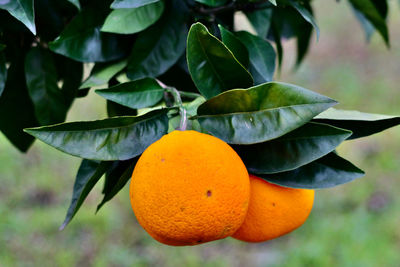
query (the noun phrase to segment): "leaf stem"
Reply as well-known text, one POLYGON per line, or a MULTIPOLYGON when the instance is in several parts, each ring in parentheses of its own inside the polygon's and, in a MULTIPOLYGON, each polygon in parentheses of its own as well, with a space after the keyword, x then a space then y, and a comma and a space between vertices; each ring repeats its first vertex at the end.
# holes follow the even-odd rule
POLYGON ((181 98, 181 94, 176 88, 168 86, 161 82, 162 81, 157 80, 157 81, 165 90, 173 96, 174 100, 174 104, 178 106, 180 115, 181 116, 180 125, 176 130, 185 131, 187 127, 187 112, 183 105, 182 99, 181 98))

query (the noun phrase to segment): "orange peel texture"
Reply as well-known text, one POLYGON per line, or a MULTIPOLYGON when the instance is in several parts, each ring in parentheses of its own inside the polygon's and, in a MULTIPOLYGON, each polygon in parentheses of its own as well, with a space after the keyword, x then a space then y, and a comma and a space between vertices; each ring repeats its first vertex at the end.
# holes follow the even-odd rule
POLYGON ((146 149, 135 166, 130 185, 130 197, 133 210, 140 225, 155 239, 164 244, 179 246, 184 245, 194 245, 227 237, 237 231, 243 222, 248 208, 250 186, 249 177, 245 166, 240 158, 232 148, 223 141, 210 135, 192 131, 173 131, 151 145, 146 149))
POLYGON ((314 190, 302 189, 288 188, 273 184, 250 174, 250 186, 251 190, 250 201, 247 215, 244 222, 237 232, 233 233, 233 238, 248 242, 261 242, 276 238, 286 234, 300 227, 307 219, 313 207, 314 195, 314 190))

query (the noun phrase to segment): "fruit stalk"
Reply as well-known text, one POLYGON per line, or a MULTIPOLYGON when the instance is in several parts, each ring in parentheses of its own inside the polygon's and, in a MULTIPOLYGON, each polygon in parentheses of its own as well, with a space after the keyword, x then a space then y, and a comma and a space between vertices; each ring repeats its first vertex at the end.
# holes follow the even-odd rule
POLYGON ((174 105, 178 106, 180 115, 181 118, 179 128, 178 126, 177 130, 185 131, 187 127, 187 112, 183 105, 180 92, 175 88, 170 86, 165 85, 165 84, 160 81, 157 82, 169 93, 173 96, 174 100, 174 105))

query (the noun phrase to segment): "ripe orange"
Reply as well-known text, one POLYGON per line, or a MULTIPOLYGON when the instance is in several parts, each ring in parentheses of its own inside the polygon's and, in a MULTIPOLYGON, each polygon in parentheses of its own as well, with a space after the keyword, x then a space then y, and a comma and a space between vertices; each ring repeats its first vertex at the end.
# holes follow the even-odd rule
POLYGON ((173 131, 151 145, 146 149, 138 161, 133 173, 130 188, 130 197, 133 210, 139 223, 152 237, 162 243, 170 245, 194 245, 231 236, 242 224, 247 212, 250 186, 249 177, 245 166, 240 158, 230 146, 216 137, 194 131, 173 131))
POLYGON ((312 209, 314 198, 314 190, 288 188, 272 184, 256 176, 250 175, 250 186, 251 190, 250 201, 247 215, 244 222, 237 232, 234 233, 232 237, 243 241, 252 242, 260 242, 269 240, 281 236, 290 232, 301 226, 306 220, 312 209))

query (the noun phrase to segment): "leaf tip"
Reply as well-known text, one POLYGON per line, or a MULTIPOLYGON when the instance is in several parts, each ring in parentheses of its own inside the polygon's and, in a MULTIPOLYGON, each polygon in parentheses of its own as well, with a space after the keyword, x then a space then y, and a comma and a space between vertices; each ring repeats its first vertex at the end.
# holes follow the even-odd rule
POLYGON ((66 227, 69 222, 69 220, 65 220, 63 223, 58 229, 60 231, 64 230, 65 226, 66 227))
POLYGON ((33 135, 33 133, 35 129, 36 128, 24 128, 23 131, 28 134, 33 135))

